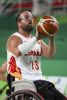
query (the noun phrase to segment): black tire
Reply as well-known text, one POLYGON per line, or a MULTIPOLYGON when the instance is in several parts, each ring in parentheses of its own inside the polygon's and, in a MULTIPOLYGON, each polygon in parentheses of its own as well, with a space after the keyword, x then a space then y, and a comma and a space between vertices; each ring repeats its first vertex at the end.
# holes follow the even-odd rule
POLYGON ((5 99, 6 100, 44 100, 42 96, 36 92, 35 92, 31 90, 20 90, 15 92, 14 92, 5 99))

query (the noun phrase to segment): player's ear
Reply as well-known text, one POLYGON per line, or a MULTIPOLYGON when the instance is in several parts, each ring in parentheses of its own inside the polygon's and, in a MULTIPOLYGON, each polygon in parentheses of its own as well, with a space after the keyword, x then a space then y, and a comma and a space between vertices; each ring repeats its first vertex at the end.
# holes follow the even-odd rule
POLYGON ((20 23, 21 24, 19 20, 17 23, 18 27, 20 27, 20 23))

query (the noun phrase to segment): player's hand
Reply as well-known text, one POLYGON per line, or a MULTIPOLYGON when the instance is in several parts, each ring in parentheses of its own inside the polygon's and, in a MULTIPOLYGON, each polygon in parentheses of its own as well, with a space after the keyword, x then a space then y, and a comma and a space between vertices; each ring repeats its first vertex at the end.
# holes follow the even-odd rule
POLYGON ((36 27, 36 37, 38 40, 41 39, 46 38, 42 35, 44 34, 38 33, 37 26, 36 27))
POLYGON ((56 35, 45 34, 46 39, 47 38, 51 38, 55 36, 56 35))

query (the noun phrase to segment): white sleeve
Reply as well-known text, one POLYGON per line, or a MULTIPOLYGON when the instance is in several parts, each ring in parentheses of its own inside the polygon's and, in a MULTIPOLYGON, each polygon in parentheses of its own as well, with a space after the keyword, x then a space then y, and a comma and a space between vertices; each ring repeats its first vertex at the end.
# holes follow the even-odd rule
POLYGON ((22 55, 26 54, 30 49, 31 51, 31 49, 35 44, 37 42, 37 38, 35 37, 34 37, 27 42, 23 43, 18 46, 18 48, 22 55))

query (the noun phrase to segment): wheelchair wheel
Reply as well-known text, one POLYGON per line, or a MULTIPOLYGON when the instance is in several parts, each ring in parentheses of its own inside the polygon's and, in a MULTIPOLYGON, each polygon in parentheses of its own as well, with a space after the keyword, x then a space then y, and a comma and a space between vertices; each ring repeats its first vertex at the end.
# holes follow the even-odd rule
POLYGON ((44 100, 42 96, 38 94, 38 93, 31 90, 20 90, 15 92, 14 92, 5 99, 6 100, 44 100))

